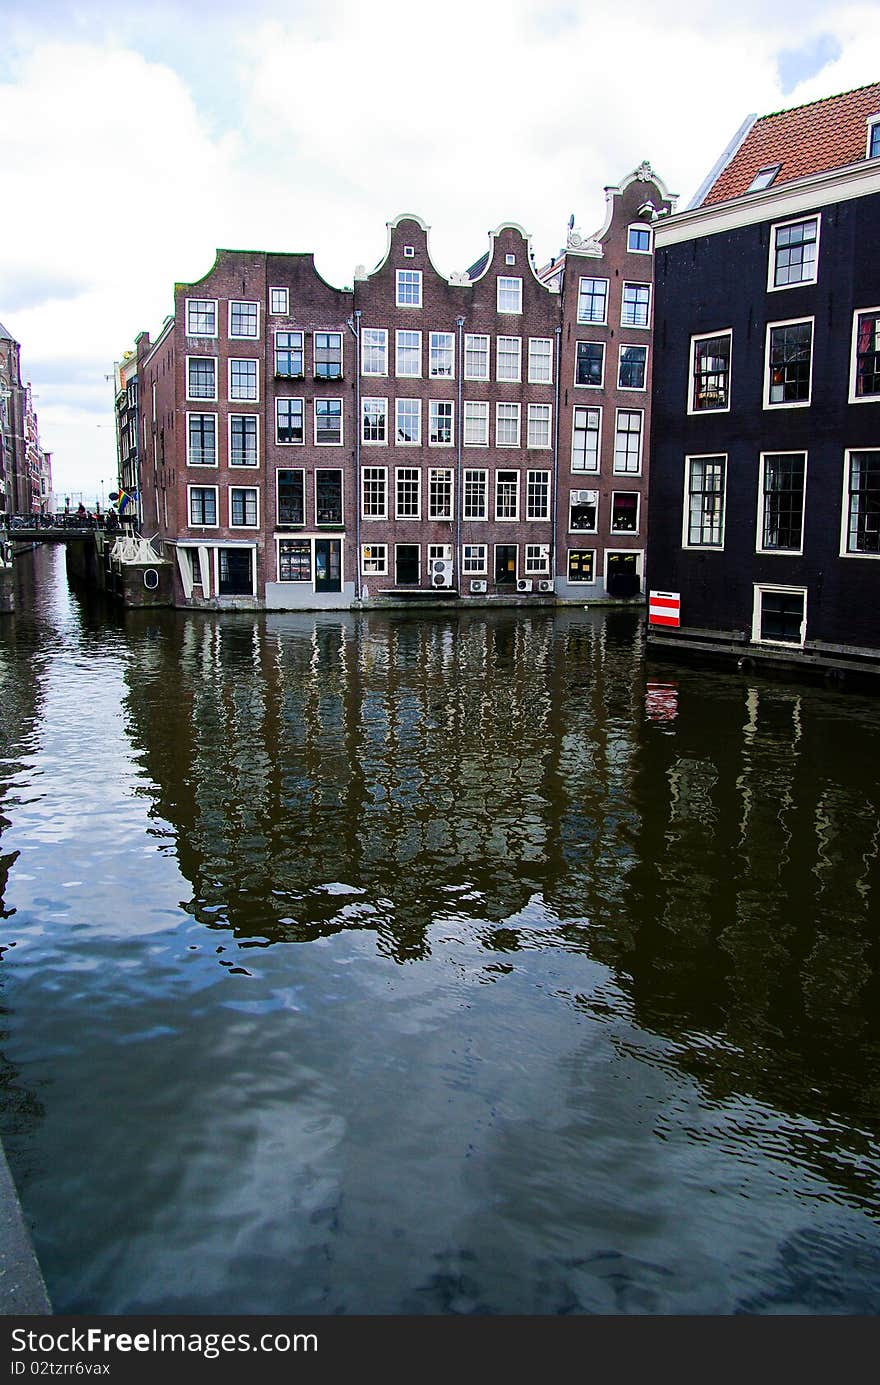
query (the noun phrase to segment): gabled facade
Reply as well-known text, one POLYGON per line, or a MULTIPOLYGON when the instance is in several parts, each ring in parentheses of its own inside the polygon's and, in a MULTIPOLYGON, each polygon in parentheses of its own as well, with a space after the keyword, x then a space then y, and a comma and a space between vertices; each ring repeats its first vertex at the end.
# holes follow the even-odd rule
POLYGON ((20 345, 0 323, 0 523, 6 516, 48 513, 52 504, 51 454, 45 451, 40 444, 37 414, 34 409, 31 384, 22 381, 20 345))
POLYGON ((661 650, 710 650, 758 660, 838 667, 873 666, 880 657, 880 262, 880 83, 748 124, 702 188, 697 204, 657 225, 657 335, 662 347, 655 364, 648 587, 667 594, 649 626, 648 641, 661 650), (667 624, 670 602, 678 598, 680 625, 667 624))
POLYGON ((118 467, 116 505, 121 517, 136 525, 140 522, 139 481, 139 452, 137 355, 135 351, 127 351, 121 361, 115 363, 114 371, 116 434, 118 467))

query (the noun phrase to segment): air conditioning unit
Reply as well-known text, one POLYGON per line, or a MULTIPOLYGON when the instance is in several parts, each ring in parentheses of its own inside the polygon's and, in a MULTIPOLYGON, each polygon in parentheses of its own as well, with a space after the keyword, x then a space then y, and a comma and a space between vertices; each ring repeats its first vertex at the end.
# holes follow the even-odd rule
POLYGON ((571 500, 574 505, 594 505, 598 503, 598 491, 592 490, 573 490, 571 493, 571 500))
POLYGON ((533 588, 533 583, 532 579, 519 578, 516 583, 516 589, 518 593, 530 593, 533 588))
POLYGON ((432 588, 448 588, 452 586, 452 570, 453 566, 451 558, 438 558, 430 560, 430 580, 432 588))
POLYGON ((554 583, 552 579, 541 579, 538 583, 538 591, 543 593, 554 592, 554 583))
POLYGON ((473 594, 483 594, 487 592, 487 580, 472 579, 470 583, 470 592, 473 594))

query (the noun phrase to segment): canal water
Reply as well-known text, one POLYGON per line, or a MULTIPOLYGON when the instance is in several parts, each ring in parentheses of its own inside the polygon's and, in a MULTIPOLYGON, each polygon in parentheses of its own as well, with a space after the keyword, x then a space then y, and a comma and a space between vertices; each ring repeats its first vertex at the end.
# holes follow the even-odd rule
POLYGON ((880 1312, 880 1007, 878 1003, 880 702, 861 694, 646 663, 636 615, 592 610, 302 615, 120 612, 66 585, 63 551, 48 548, 18 562, 19 612, 0 621, 0 1130, 58 1313, 871 1313, 880 1312))

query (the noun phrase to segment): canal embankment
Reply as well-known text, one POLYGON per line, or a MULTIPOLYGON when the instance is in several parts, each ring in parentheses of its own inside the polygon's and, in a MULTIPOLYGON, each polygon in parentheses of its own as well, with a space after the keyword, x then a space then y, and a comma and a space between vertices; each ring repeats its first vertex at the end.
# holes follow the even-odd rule
POLYGON ((52 1310, 42 1273, 26 1226, 20 1201, 1 1145, 0 1148, 0 1315, 52 1314, 52 1310))

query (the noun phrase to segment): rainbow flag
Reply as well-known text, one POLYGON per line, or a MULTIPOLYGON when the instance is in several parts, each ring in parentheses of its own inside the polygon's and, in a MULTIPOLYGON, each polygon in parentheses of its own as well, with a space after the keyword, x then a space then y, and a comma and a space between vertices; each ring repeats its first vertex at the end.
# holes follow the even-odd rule
POLYGON ((120 490, 118 496, 118 507, 119 513, 123 513, 128 506, 137 500, 137 492, 136 488, 132 488, 128 491, 120 490))

